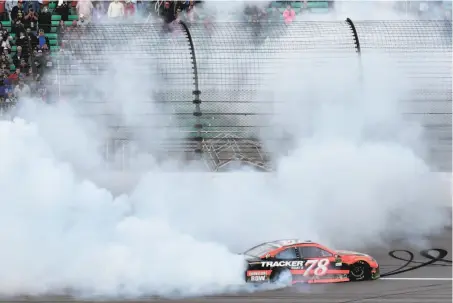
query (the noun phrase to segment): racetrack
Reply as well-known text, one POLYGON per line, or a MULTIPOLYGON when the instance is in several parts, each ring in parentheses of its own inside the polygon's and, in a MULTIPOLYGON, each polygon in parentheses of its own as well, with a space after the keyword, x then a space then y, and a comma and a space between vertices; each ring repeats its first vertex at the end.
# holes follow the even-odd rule
MULTIPOLYGON (((390 248, 368 249, 367 252, 377 259, 381 266, 382 279, 377 281, 333 284, 327 285, 300 285, 284 289, 246 294, 215 296, 176 300, 180 302, 192 303, 201 302, 212 302, 223 303, 234 302, 273 303, 296 302, 324 303, 381 302, 439 303, 452 302, 452 275, 451 260, 452 236, 451 227, 440 235, 430 239, 430 243, 426 243, 423 248, 405 245, 401 242, 392 244, 390 248), (420 251, 430 248, 444 250, 448 253, 442 260, 434 260, 421 256, 420 251), (404 272, 386 276, 385 274, 396 270, 404 272), (388 254, 393 250, 406 250, 393 252, 394 258, 388 254), (411 261, 410 253, 413 253, 414 257, 411 261), (425 265, 428 260, 433 264, 425 265)), ((43 302, 82 302, 74 299, 61 297, 29 297, 25 298, 11 298, 3 302, 22 302, 26 301, 43 302)), ((147 298, 128 302, 168 302, 172 300, 153 298, 147 298)), ((435 258, 439 257, 437 252, 433 250, 428 253, 435 258)))

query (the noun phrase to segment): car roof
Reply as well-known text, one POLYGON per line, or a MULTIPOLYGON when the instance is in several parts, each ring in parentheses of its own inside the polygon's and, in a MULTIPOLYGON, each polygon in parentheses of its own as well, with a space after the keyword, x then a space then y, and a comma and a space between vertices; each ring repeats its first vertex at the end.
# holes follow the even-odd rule
POLYGON ((276 245, 280 247, 288 246, 298 244, 318 244, 316 243, 315 243, 310 240, 291 239, 279 239, 281 240, 276 240, 268 242, 268 243, 276 245))

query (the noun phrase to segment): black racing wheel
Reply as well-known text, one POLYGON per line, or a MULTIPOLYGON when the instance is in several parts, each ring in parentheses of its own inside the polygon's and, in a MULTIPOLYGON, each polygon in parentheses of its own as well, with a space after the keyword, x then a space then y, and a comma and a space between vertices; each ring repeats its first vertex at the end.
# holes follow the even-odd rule
POLYGON ((271 283, 276 283, 286 285, 292 285, 293 279, 293 277, 291 271, 288 269, 281 269, 277 270, 274 270, 271 275, 270 280, 271 283))
POLYGON ((370 268, 368 264, 364 261, 358 261, 350 266, 349 280, 354 281, 361 281, 366 280, 370 278, 370 268))

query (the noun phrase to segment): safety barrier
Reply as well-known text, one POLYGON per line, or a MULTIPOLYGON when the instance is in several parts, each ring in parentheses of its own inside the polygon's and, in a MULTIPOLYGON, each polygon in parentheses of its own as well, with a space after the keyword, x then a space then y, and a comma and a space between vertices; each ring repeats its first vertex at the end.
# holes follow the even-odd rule
MULTIPOLYGON (((172 33, 166 33, 160 23, 108 25, 92 25, 83 29, 83 33, 76 30, 64 37, 65 56, 60 56, 57 63, 61 95, 72 94, 95 77, 107 72, 113 79, 133 73, 140 76, 144 83, 149 83, 150 90, 135 98, 143 98, 143 105, 140 109, 140 127, 164 129, 166 140, 163 149, 177 149, 205 154, 213 163, 211 169, 216 169, 234 158, 265 167, 269 157, 256 143, 263 129, 272 128, 271 117, 276 114, 273 105, 276 101, 275 91, 269 89, 277 70, 283 66, 303 66, 308 63, 319 68, 328 68, 335 62, 336 68, 343 68, 344 73, 357 72, 375 59, 376 54, 384 55, 395 64, 414 89, 406 102, 412 102, 402 113, 424 125, 432 138, 431 157, 437 170, 451 171, 451 74, 452 38, 451 21, 356 21, 348 19, 344 21, 295 22, 288 26, 280 23, 200 23, 175 25, 172 33), (153 106, 146 94, 153 94, 153 106), (118 60, 117 64, 110 64, 113 60, 118 60)), ((83 115, 95 116, 114 129, 114 139, 128 141, 134 125, 122 125, 113 112, 109 112, 97 97, 116 98, 99 90, 99 94, 83 95, 83 115)))

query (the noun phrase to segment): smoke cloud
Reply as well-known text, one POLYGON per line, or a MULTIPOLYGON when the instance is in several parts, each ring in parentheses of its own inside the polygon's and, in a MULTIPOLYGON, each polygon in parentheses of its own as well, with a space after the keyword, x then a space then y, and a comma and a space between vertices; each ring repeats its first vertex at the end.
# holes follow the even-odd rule
MULTIPOLYGON (((261 137, 267 149, 273 152, 277 170, 271 173, 245 172, 239 168, 223 174, 195 173, 204 163, 183 166, 177 161, 158 162, 155 157, 138 153, 140 171, 147 170, 127 193, 114 196, 109 186, 99 186, 95 177, 98 173, 112 174, 105 166, 102 149, 111 131, 109 123, 80 117, 87 104, 74 102, 46 105, 30 99, 22 103, 14 120, 0 122, 0 190, 2 197, 0 204, 0 294, 8 296, 23 294, 36 295, 70 292, 74 295, 92 297, 187 296, 260 290, 243 285, 244 260, 237 253, 262 241, 293 237, 318 241, 336 248, 363 248, 369 245, 384 245, 393 239, 400 238, 416 241, 439 231, 450 222, 450 214, 444 210, 450 199, 450 182, 433 173, 424 159, 426 151, 422 126, 404 121, 398 100, 408 95, 413 87, 388 58, 375 54, 362 67, 352 58, 329 60, 320 67, 317 61, 300 60, 289 66, 286 61, 276 66, 274 78, 262 80, 273 90, 275 117, 271 118, 272 131, 262 131, 261 137), (289 149, 281 150, 282 133, 291 141, 289 149)), ((113 100, 111 110, 129 127, 145 126, 149 119, 134 119, 137 112, 167 113, 149 97, 149 90, 137 85, 141 80, 126 63, 120 72, 124 77, 109 77, 117 67, 118 57, 113 57, 106 73, 98 75, 95 84, 84 81, 86 93, 106 91, 113 100)), ((155 145, 175 134, 141 128, 134 136, 138 143, 155 145), (157 137, 152 144, 146 141, 157 137)), ((135 171, 119 172, 124 178, 135 171)))

